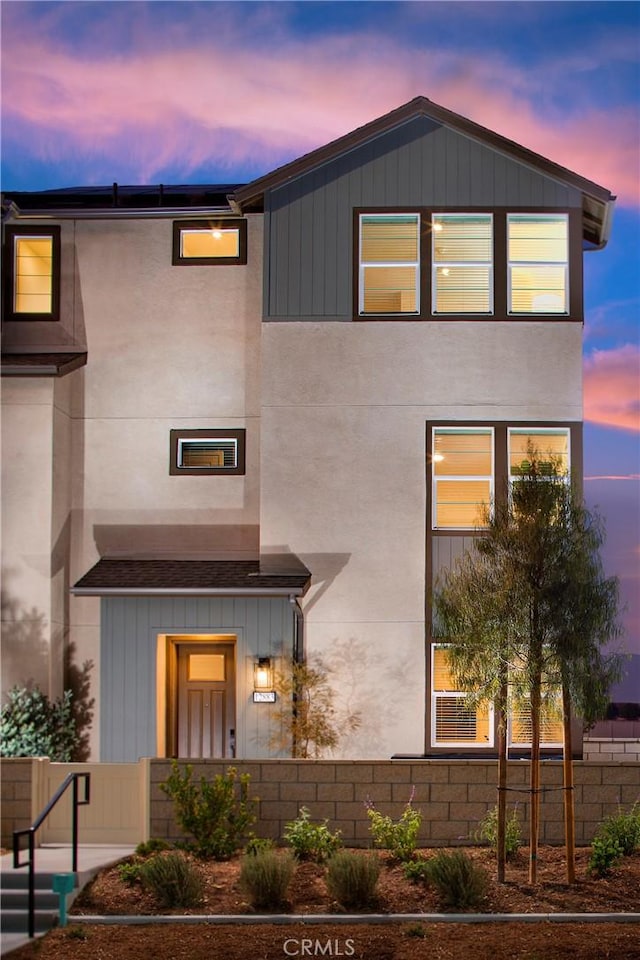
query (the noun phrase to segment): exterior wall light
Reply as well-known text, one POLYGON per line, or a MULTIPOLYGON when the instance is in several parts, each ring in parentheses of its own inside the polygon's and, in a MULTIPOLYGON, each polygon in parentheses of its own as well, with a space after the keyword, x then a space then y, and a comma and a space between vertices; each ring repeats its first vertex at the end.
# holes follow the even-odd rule
POLYGON ((254 664, 254 681, 253 702, 275 702, 276 698, 276 693, 273 687, 273 671, 270 657, 260 657, 254 664))

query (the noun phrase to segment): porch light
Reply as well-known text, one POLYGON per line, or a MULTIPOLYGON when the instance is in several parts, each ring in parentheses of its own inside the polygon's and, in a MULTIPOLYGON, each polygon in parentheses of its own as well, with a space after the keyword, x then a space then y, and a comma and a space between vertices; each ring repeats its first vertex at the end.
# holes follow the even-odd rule
POLYGON ((254 683, 253 702, 275 702, 276 698, 276 694, 273 688, 273 673, 271 661, 270 657, 260 657, 254 664, 254 683))

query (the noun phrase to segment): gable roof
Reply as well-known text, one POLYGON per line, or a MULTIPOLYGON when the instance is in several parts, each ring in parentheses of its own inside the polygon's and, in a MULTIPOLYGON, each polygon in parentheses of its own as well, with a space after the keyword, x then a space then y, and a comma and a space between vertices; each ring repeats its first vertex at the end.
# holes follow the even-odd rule
POLYGON ((283 185, 393 129, 418 117, 427 117, 488 146, 519 162, 582 192, 583 196, 583 234, 586 241, 596 246, 603 246, 607 239, 612 204, 615 198, 608 189, 597 184, 486 128, 421 96, 419 96, 386 114, 329 143, 306 154, 247 184, 236 189, 230 198, 240 212, 262 208, 264 193, 283 185))

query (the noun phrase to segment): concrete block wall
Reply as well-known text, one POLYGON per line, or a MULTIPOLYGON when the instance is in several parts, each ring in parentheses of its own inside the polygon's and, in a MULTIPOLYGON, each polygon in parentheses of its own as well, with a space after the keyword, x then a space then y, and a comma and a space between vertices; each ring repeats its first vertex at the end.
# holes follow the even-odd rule
POLYGON ((640 763, 640 740, 636 738, 632 739, 592 738, 585 738, 583 746, 583 755, 585 760, 592 761, 608 761, 640 763))
POLYGON ((13 842, 13 831, 29 827, 32 821, 32 767, 35 761, 31 758, 17 758, 0 760, 1 837, 0 842, 2 847, 11 850, 13 842))
MULTIPOLYGON (((381 813, 398 819, 415 787, 414 806, 422 812, 420 844, 432 846, 458 845, 473 841, 473 834, 487 810, 496 805, 496 761, 325 761, 268 760, 235 762, 238 772, 251 774, 250 794, 259 797, 257 835, 281 840, 286 822, 295 818, 302 804, 308 807, 313 820, 328 820, 330 829, 341 830, 345 845, 367 846, 371 840, 365 801, 372 801, 381 813)), ((574 763, 575 793, 576 843, 589 844, 599 823, 622 807, 627 809, 640 799, 640 763, 574 763)), ((542 763, 541 843, 562 844, 564 833, 562 766, 557 760, 542 763)), ((172 802, 160 788, 160 783, 169 777, 170 761, 152 760, 150 766, 150 835, 178 840, 182 835, 175 822, 172 802)), ((527 837, 529 763, 523 760, 509 763, 509 808, 516 804, 527 837)), ((194 780, 224 772, 228 764, 217 762, 193 761, 194 780)))

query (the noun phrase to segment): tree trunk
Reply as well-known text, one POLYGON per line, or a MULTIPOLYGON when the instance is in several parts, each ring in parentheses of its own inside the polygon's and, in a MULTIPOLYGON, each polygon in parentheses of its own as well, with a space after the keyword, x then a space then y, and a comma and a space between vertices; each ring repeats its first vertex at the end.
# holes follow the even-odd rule
POLYGON ((540 723, 541 701, 541 681, 539 673, 533 681, 531 689, 531 721, 532 735, 530 781, 530 847, 529 870, 529 883, 533 885, 537 883, 537 863, 539 840, 540 779, 540 723))
POLYGON ((572 747, 571 718, 571 704, 570 695, 566 685, 563 685, 562 695, 563 705, 563 779, 566 861, 566 878, 568 884, 575 884, 575 826, 574 803, 572 747))
POLYGON ((497 880, 501 883, 505 883, 506 860, 507 776, 507 684, 502 683, 498 704, 498 779, 497 816, 497 880))

